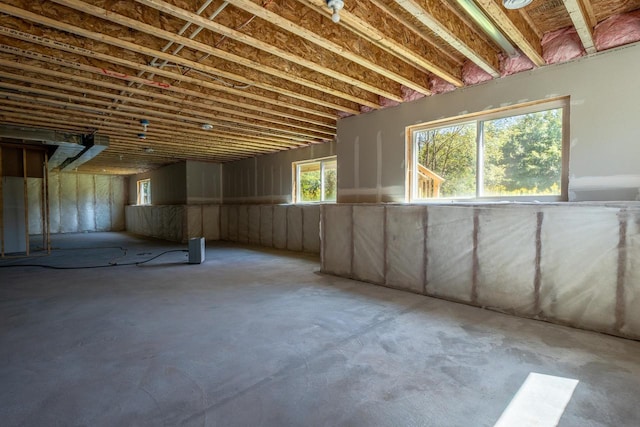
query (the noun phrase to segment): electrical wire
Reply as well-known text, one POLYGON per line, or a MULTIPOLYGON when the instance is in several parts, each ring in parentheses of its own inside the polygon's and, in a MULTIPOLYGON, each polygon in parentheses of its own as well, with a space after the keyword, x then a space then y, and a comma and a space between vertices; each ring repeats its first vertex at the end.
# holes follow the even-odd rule
POLYGON ((14 264, 0 265, 0 268, 19 267, 36 267, 48 269, 61 270, 91 269, 112 267, 129 266, 133 265, 138 266, 149 262, 158 258, 163 255, 168 253, 179 252, 188 252, 188 250, 182 249, 175 250, 171 250, 165 251, 155 256, 150 258, 143 261, 126 263, 120 263, 114 262, 107 264, 103 265, 85 266, 77 266, 67 267, 55 266, 43 264, 14 264))

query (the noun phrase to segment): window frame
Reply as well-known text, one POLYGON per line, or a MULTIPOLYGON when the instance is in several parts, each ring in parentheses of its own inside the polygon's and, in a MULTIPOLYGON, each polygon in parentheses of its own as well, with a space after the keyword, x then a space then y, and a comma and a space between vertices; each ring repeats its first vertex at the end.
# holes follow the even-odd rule
POLYGON ((295 204, 309 204, 332 203, 337 203, 337 181, 336 184, 336 200, 324 200, 325 181, 324 179, 325 163, 332 161, 336 161, 336 176, 337 174, 337 155, 300 161, 292 162, 292 202, 295 204), (321 188, 320 189, 321 200, 317 201, 300 201, 299 171, 299 167, 314 163, 320 163, 321 188))
POLYGON ((527 202, 538 201, 548 202, 567 201, 568 195, 570 140, 570 97, 565 96, 530 102, 468 114, 436 120, 406 127, 405 144, 406 157, 405 200, 410 203, 449 203, 454 202, 477 203, 501 201, 527 202), (562 109, 562 125, 561 172, 560 195, 522 196, 482 196, 483 171, 477 167, 483 160, 483 132, 478 131, 484 126, 484 122, 509 117, 546 111, 554 109, 562 109), (417 198, 417 166, 416 133, 421 130, 447 127, 474 122, 476 126, 476 196, 467 198, 417 198))
POLYGON ((137 203, 135 204, 142 206, 146 206, 151 205, 151 182, 150 178, 146 178, 146 179, 137 180, 137 203), (142 186, 144 183, 148 183, 148 203, 142 203, 142 194, 141 190, 142 186))

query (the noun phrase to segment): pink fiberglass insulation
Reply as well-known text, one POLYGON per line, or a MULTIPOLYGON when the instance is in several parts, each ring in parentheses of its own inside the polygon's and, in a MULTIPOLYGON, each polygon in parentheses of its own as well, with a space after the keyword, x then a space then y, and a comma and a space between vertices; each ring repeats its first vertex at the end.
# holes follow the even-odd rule
POLYGON ((349 117, 355 114, 351 113, 350 113, 342 111, 338 111, 337 115, 339 119, 340 118, 344 118, 349 117))
POLYGON ((630 13, 614 15, 601 22, 595 27, 594 34, 594 41, 597 51, 604 50, 630 43, 635 42, 640 40, 640 11, 635 11, 630 13))
POLYGON ((403 85, 401 85, 401 89, 402 97, 404 102, 408 102, 423 98, 426 95, 424 94, 416 91, 403 85))
POLYGON ((456 87, 452 84, 437 76, 431 75, 429 78, 429 88, 433 94, 438 94, 445 93, 453 91, 456 87))
POLYGON ((394 107, 400 104, 400 102, 386 98, 382 96, 379 96, 379 102, 381 107, 383 108, 394 107))
POLYGON ((366 113, 370 112, 374 110, 373 108, 365 105, 361 105, 360 108, 359 107, 361 113, 366 113))
POLYGON ((474 63, 466 60, 462 68, 462 79, 466 85, 473 85, 488 81, 492 79, 492 76, 474 63))
POLYGON ((518 52, 516 56, 510 57, 506 55, 500 55, 501 72, 501 76, 503 77, 511 75, 517 73, 533 69, 535 66, 533 62, 530 59, 520 52, 518 52))
POLYGON ((543 58, 547 64, 551 64, 565 62, 584 55, 585 53, 578 35, 574 27, 567 27, 562 29, 551 32, 545 33, 541 41, 543 54, 543 58))

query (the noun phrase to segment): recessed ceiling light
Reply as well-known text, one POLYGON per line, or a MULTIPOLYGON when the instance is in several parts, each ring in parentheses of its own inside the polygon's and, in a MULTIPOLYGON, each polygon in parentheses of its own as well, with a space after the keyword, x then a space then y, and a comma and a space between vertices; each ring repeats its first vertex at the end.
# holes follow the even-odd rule
POLYGON ((502 0, 502 2, 503 6, 507 9, 519 9, 524 7, 528 5, 533 1, 531 0, 502 0))
POLYGON ((213 125, 209 123, 205 123, 201 125, 201 128, 204 130, 209 130, 213 129, 213 125))

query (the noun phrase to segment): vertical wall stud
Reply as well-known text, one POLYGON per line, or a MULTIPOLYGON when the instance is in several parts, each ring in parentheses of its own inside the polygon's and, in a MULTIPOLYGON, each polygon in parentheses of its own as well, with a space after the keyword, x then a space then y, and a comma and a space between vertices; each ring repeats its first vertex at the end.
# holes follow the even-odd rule
POLYGON ((23 169, 23 176, 24 198, 24 209, 25 229, 26 255, 28 256, 30 255, 29 234, 29 221, 28 198, 27 170, 27 151, 24 147, 22 151, 23 169))
POLYGON ((45 209, 46 201, 46 191, 45 189, 47 185, 46 178, 46 173, 45 164, 43 161, 42 166, 42 172, 43 174, 41 186, 41 204, 40 208, 41 214, 41 221, 42 243, 42 248, 46 250, 46 207, 45 209))
POLYGON ((48 170, 49 172, 48 165, 48 154, 49 153, 45 152, 45 171, 44 169, 46 179, 45 192, 45 197, 46 201, 45 206, 46 233, 46 245, 47 253, 50 254, 51 252, 50 226, 50 217, 49 194, 49 177, 48 170))
POLYGON ((0 256, 4 258, 5 254, 5 248, 4 225, 4 203, 3 196, 4 198, 3 189, 3 185, 4 179, 2 167, 2 148, 0 145, 0 256))

